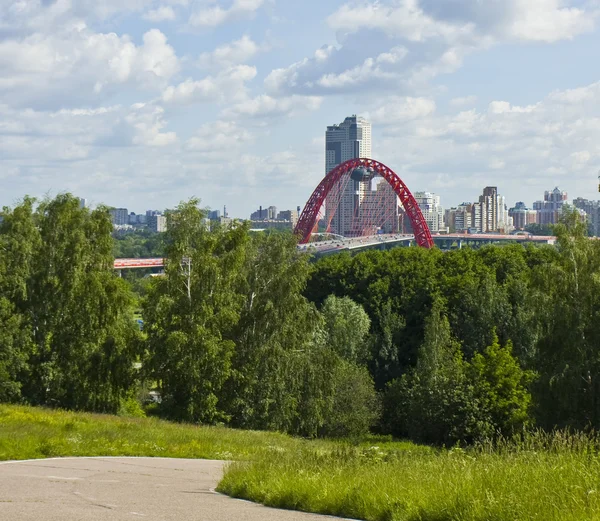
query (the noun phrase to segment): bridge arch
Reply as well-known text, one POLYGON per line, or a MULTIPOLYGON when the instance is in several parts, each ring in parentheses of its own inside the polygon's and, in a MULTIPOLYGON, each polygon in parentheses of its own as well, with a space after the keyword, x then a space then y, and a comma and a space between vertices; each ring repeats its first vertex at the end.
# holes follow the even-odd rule
POLYGON ((362 158, 355 158, 347 161, 339 165, 329 172, 315 189, 304 208, 295 229, 295 233, 300 236, 300 244, 308 243, 313 232, 318 223, 319 212, 324 203, 327 196, 336 184, 346 176, 350 176, 354 170, 361 167, 381 176, 392 187, 402 203, 403 207, 411 222, 417 246, 428 248, 435 246, 428 226, 416 201, 410 191, 397 174, 384 164, 372 159, 362 158))

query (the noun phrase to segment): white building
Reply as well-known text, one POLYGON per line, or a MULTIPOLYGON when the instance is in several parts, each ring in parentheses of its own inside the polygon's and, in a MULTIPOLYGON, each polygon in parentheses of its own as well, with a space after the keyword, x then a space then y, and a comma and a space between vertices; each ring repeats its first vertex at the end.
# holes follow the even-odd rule
MULTIPOLYGON (((357 158, 371 158, 371 124, 361 117, 354 115, 345 119, 341 124, 328 126, 326 132, 326 162, 325 169, 327 174, 336 166, 350 159, 357 158)), ((343 192, 331 193, 326 202, 326 221, 331 223, 331 231, 339 235, 350 236, 358 234, 353 228, 355 217, 359 213, 361 204, 370 190, 371 180, 351 180, 343 187, 343 192)))
POLYGON ((444 211, 441 205, 441 201, 440 196, 429 192, 416 192, 414 195, 416 201, 420 208, 424 218, 426 221, 431 233, 438 233, 445 230, 444 223, 444 211))
POLYGON ((161 232, 165 232, 167 228, 167 221, 166 216, 162 215, 152 215, 147 218, 148 228, 152 231, 159 233, 161 232))

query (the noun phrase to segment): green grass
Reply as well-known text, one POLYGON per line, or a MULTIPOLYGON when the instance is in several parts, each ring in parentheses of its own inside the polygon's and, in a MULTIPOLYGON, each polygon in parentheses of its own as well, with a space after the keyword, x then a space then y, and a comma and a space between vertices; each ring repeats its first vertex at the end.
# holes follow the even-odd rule
POLYGON ((276 433, 236 430, 223 427, 211 427, 176 424, 150 418, 127 418, 105 415, 68 412, 38 408, 0 405, 0 460, 28 459, 63 456, 156 456, 164 457, 244 460, 269 451, 290 448, 301 441, 276 433))
POLYGON ((600 460, 595 443, 582 438, 572 438, 559 435, 553 438, 539 437, 520 445, 508 443, 498 449, 484 448, 468 450, 425 450, 414 446, 399 450, 388 447, 357 448, 339 447, 337 451, 326 452, 303 446, 276 455, 266 454, 253 462, 231 463, 218 489, 223 493, 260 502, 272 506, 375 521, 513 521, 517 520, 568 521, 600 520, 600 460))
POLYGON ((374 438, 355 445, 345 442, 300 440, 282 434, 176 424, 149 418, 135 419, 104 415, 76 413, 36 408, 0 405, 0 460, 67 456, 152 456, 220 459, 233 460, 218 488, 221 492, 275 506, 376 521, 600 521, 600 441, 581 435, 533 435, 517 444, 507 442, 495 447, 484 446, 473 449, 439 450, 407 443, 374 438))

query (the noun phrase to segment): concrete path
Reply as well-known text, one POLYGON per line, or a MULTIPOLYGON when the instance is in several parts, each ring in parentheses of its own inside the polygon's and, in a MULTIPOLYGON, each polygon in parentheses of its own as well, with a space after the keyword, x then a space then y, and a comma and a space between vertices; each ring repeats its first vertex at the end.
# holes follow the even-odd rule
POLYGON ((213 491, 223 473, 223 461, 158 458, 61 458, 55 459, 0 463, 0 521, 111 521, 124 520, 171 521, 322 521, 331 517, 268 508, 249 502, 232 499, 213 491))

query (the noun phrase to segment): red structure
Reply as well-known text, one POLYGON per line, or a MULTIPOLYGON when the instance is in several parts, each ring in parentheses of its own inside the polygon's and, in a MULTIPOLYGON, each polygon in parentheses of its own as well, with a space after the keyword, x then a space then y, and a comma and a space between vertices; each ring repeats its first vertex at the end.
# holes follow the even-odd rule
POLYGON ((397 174, 385 165, 372 159, 358 158, 342 163, 329 172, 313 192, 304 209, 295 228, 295 233, 301 236, 300 244, 308 243, 312 234, 318 225, 319 213, 328 195, 340 181, 351 175, 356 168, 364 168, 383 178, 392 187, 399 198, 411 222, 416 242, 418 246, 429 248, 434 246, 433 240, 430 231, 419 207, 412 194, 397 174))
POLYGON ((114 269, 125 269, 144 268, 159 267, 163 267, 165 261, 161 258, 122 258, 114 260, 114 269))

